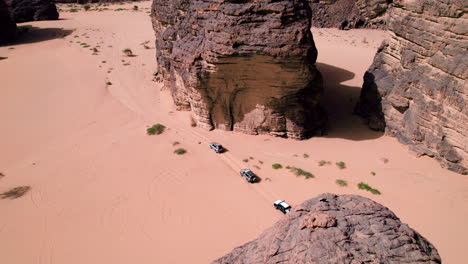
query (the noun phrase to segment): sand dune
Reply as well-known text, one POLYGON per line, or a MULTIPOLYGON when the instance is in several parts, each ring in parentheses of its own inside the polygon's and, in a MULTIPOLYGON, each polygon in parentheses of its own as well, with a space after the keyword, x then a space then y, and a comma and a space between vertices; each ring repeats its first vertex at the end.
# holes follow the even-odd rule
POLYGON ((325 78, 327 89, 323 102, 330 115, 330 134, 301 142, 264 136, 253 136, 223 131, 207 131, 190 126, 190 113, 176 111, 168 91, 161 90, 161 84, 152 80, 155 67, 154 36, 148 14, 150 2, 138 3, 139 11, 130 10, 135 4, 117 5, 106 11, 61 12, 62 20, 24 23, 33 26, 18 44, 0 47, 2 83, 0 101, 0 173, 0 193, 17 186, 32 186, 22 198, 0 200, 0 254, 3 263, 206 263, 228 252, 234 247, 254 238, 263 230, 283 216, 272 207, 273 200, 285 199, 293 205, 324 192, 361 194, 387 206, 435 245, 445 263, 461 263, 468 248, 468 229, 464 224, 468 216, 468 178, 440 168, 437 162, 427 157, 417 158, 394 139, 368 130, 359 118, 351 115, 362 81, 362 77, 385 33, 380 31, 354 30, 345 32, 327 29, 312 29, 319 52, 318 65, 325 78), (272 170, 273 163, 298 167, 314 173, 314 180, 295 176, 285 169, 272 170), (263 180, 259 184, 249 185, 237 173, 246 166, 255 170, 263 180), (162 135, 146 136, 146 127, 160 122, 168 128, 162 135), (221 141, 230 151, 218 156, 207 147, 210 141, 221 141), (356 184, 362 181, 382 191, 381 196, 357 189, 356 184), (136 56, 127 58, 121 51, 129 47, 136 56), (186 155, 176 155, 172 152, 179 147, 187 149, 186 155), (348 181, 347 188, 335 184, 336 178, 348 181), (343 160, 348 168, 341 170, 333 163, 343 160), (332 165, 318 166, 320 160, 330 161, 332 165), (111 11, 117 8, 125 8, 129 10, 111 11))

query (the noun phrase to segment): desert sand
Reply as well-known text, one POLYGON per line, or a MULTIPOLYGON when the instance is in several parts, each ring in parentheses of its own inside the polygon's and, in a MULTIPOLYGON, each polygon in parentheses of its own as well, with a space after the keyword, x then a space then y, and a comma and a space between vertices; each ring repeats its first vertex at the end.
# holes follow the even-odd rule
POLYGON ((351 112, 358 96, 364 72, 371 63, 376 50, 386 33, 382 31, 366 30, 339 31, 332 29, 312 29, 319 53, 318 66, 324 75, 326 88, 323 102, 330 116, 330 131, 327 136, 298 141, 215 130, 210 132, 190 125, 190 113, 176 111, 169 93, 152 79, 156 67, 153 30, 149 16, 150 1, 130 4, 108 6, 109 10, 68 12, 71 7, 62 4, 61 20, 19 24, 29 30, 16 45, 0 46, 0 68, 2 83, 0 90, 0 173, 0 193, 18 186, 31 186, 30 191, 18 199, 0 199, 0 254, 2 263, 28 264, 34 263, 208 263, 255 237, 283 216, 272 207, 273 200, 284 199, 293 205, 325 192, 357 194, 373 199, 386 206, 435 245, 445 263, 463 263, 468 246, 468 178, 443 169, 430 157, 416 157, 393 138, 370 130, 351 112), (273 163, 298 167, 315 174, 315 178, 297 177, 285 169, 272 170, 273 163), (246 167, 253 169, 263 180, 257 184, 247 184, 237 172, 246 167), (155 123, 164 124, 168 129, 161 135, 148 136, 145 129, 155 123), (210 141, 220 142, 230 150, 219 156, 207 147, 210 141), (379 190, 381 196, 356 188, 358 182, 364 182, 379 190), (129 47, 136 56, 127 58, 121 51, 129 47), (172 152, 179 147, 187 149, 186 155, 176 155, 172 152), (341 187, 334 182, 338 179, 346 180, 349 186, 341 187), (334 164, 339 161, 345 162, 346 168, 341 170, 334 164), (329 165, 319 166, 320 160, 331 161, 329 165), (138 10, 130 10, 137 4, 138 10))

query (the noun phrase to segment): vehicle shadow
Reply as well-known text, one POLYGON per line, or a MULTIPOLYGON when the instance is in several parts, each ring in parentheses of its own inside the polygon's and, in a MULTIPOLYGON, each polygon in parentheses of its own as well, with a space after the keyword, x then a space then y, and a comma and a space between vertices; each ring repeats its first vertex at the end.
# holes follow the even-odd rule
POLYGON ((323 137, 330 138, 340 138, 357 141, 373 139, 381 137, 385 133, 371 130, 366 124, 364 119, 358 116, 353 114, 355 106, 360 96, 361 88, 342 84, 342 83, 355 77, 354 73, 344 69, 323 63, 317 63, 317 67, 323 76, 324 84, 324 93, 320 103, 324 107, 327 112, 328 118, 328 133, 323 137))
POLYGON ((9 57, 0 57, 0 60, 4 60, 8 58, 9 57))
POLYGON ((59 38, 63 38, 71 34, 74 30, 66 30, 62 28, 40 28, 29 25, 18 26, 18 35, 15 41, 8 43, 2 44, 1 46, 9 46, 23 44, 35 43, 59 38))

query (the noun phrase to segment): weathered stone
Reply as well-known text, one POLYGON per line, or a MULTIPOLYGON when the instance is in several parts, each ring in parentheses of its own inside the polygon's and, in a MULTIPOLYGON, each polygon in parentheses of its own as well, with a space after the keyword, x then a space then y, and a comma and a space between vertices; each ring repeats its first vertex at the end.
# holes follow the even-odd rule
POLYGON ((9 7, 11 17, 14 22, 18 23, 31 21, 48 20, 58 20, 59 16, 57 9, 53 1, 49 0, 6 0, 6 2, 9 7))
POLYGON ((4 1, 5 0, 0 0, 0 43, 3 43, 11 41, 16 37, 16 24, 11 20, 8 8, 4 1))
POLYGON ((217 264, 292 263, 296 264, 317 263, 425 263, 430 264, 441 263, 441 259, 433 245, 418 233, 399 220, 397 216, 387 208, 369 199, 355 195, 343 195, 323 194, 315 198, 306 201, 294 209, 272 227, 263 232, 258 238, 235 249, 223 257, 212 263, 217 264))
POLYGON ((332 27, 344 29, 367 27, 374 28, 381 28, 385 27, 385 13, 389 6, 394 1, 390 0, 309 0, 312 10, 312 25, 315 27, 332 27))
POLYGON ((244 132, 252 134, 267 133, 271 135, 302 139, 321 132, 325 125, 325 115, 318 103, 322 90, 322 78, 314 64, 317 54, 310 30, 311 11, 306 0, 279 1, 260 0, 256 1, 234 1, 208 0, 202 1, 162 0, 153 2, 152 15, 156 38, 158 69, 158 77, 164 81, 164 86, 171 90, 174 101, 179 110, 191 110, 195 113, 198 125, 208 129, 217 128, 244 132))
POLYGON ((466 106, 467 99, 468 57, 468 6, 465 0, 417 0, 397 2, 388 12, 388 27, 392 33, 391 38, 384 43, 379 50, 372 65, 364 77, 364 83, 360 100, 356 108, 356 112, 368 119, 370 127, 377 130, 385 130, 389 134, 395 136, 402 142, 421 155, 433 156, 441 162, 442 166, 463 174, 468 174, 468 110, 466 106))

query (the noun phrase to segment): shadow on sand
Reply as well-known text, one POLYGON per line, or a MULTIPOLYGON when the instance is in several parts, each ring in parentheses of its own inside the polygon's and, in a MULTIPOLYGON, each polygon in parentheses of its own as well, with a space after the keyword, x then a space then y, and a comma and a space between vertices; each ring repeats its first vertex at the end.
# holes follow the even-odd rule
POLYGON ((329 129, 326 138, 340 138, 358 141, 378 138, 383 136, 383 132, 377 132, 372 130, 367 126, 362 118, 353 114, 354 108, 360 96, 361 87, 356 87, 344 85, 342 83, 355 77, 355 74, 347 70, 330 65, 321 63, 316 63, 317 67, 323 76, 324 82, 324 94, 321 100, 321 105, 326 109, 329 119, 328 123, 329 129))
POLYGON ((71 34, 74 30, 65 30, 61 28, 40 28, 28 25, 23 26, 18 26, 18 36, 16 40, 10 43, 0 45, 1 46, 9 46, 21 44, 35 43, 65 37, 71 34))

